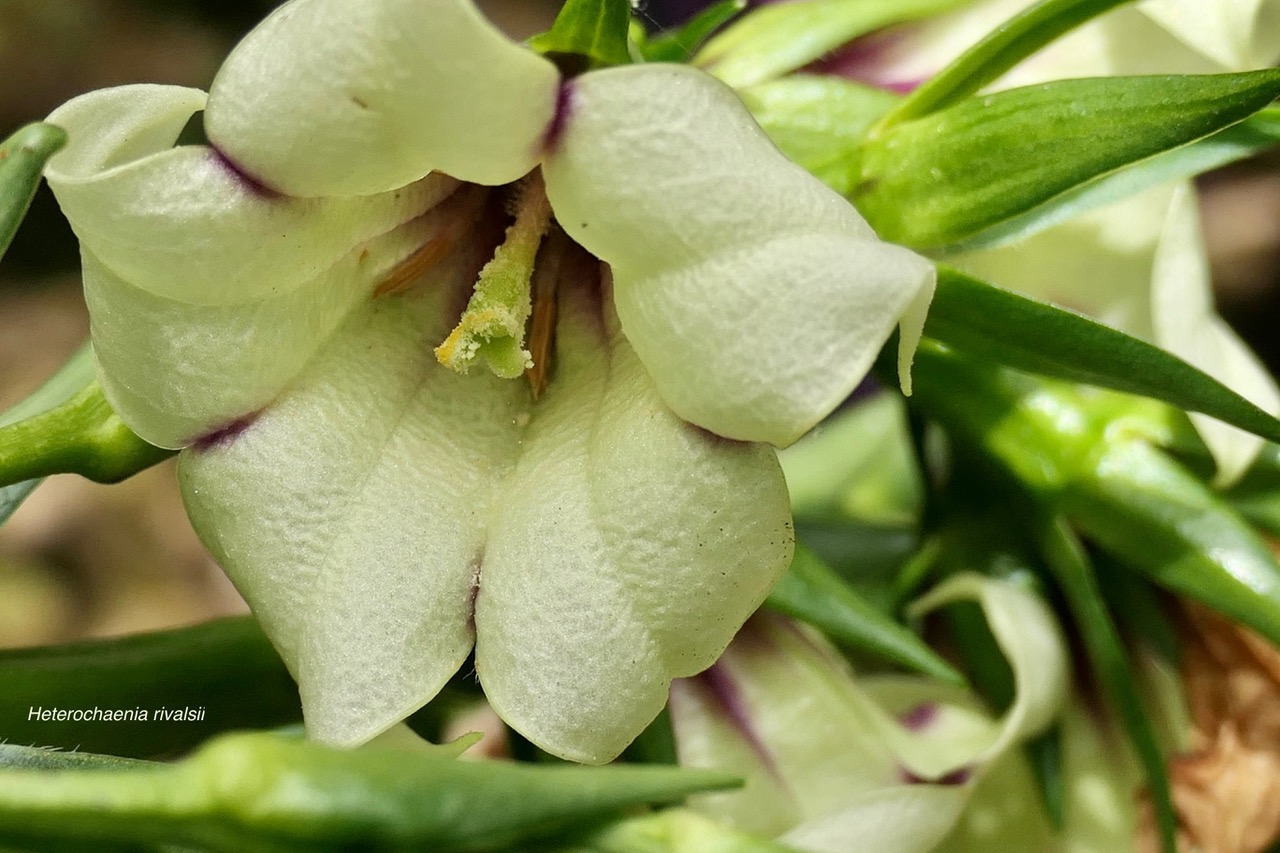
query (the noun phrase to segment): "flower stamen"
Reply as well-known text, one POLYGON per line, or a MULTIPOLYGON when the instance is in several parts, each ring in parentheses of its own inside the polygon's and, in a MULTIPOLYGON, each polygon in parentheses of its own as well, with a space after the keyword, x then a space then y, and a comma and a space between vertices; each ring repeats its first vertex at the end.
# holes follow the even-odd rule
POLYGON ((453 193, 445 200, 421 215, 439 220, 439 230, 420 247, 399 263, 379 282, 372 294, 374 298, 403 292, 413 285, 422 275, 448 256, 471 231, 483 213, 488 194, 481 188, 464 186, 453 193))

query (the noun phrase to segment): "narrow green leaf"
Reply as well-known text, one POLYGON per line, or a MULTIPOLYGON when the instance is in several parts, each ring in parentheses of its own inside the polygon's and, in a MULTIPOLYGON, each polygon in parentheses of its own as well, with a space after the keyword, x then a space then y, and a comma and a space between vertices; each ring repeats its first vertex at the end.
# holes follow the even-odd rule
POLYGON ((966 251, 996 247, 1024 239, 1046 229, 1158 185, 1189 178, 1256 155, 1280 145, 1280 108, 1268 107, 1239 123, 1191 144, 1163 152, 1071 189, 1038 206, 970 236, 948 251, 966 251))
POLYGON ((1133 647, 1144 646, 1169 665, 1176 667, 1181 659, 1180 642, 1177 630, 1159 598, 1160 593, 1149 582, 1106 554, 1098 553, 1094 560, 1104 598, 1110 610, 1115 614, 1125 640, 1133 647))
POLYGON ((122 480, 171 456, 175 452, 154 447, 141 439, 121 421, 108 404, 97 381, 92 380, 63 403, 35 415, 0 428, 0 485, 6 486, 59 473, 76 473, 95 481, 107 483, 122 480))
POLYGON ((1175 833, 1176 821, 1166 764, 1157 739, 1135 686, 1136 680, 1113 621, 1103 602, 1094 573, 1082 546, 1062 519, 1054 519, 1042 529, 1041 544, 1046 561, 1061 587, 1078 628, 1091 668, 1116 711, 1145 771, 1162 846, 1166 853, 1177 853, 1175 833))
POLYGON ((689 61, 708 38, 746 8, 748 0, 720 0, 708 6, 683 25, 677 28, 657 34, 642 44, 641 52, 646 61, 684 63, 689 61))
POLYGON ((1061 831, 1065 823, 1065 804, 1066 794, 1063 773, 1063 749, 1061 737, 1061 726, 1057 725, 1026 744, 1024 748, 1046 811, 1055 830, 1061 831))
POLYGON ((1280 421, 1202 372, 1161 349, 1075 313, 1042 303, 982 282, 945 267, 939 267, 939 285, 926 324, 925 335, 967 353, 976 354, 1017 369, 1162 400, 1184 410, 1204 413, 1273 441, 1280 441, 1280 421))
POLYGON ((835 641, 855 649, 870 652, 908 668, 954 684, 964 684, 963 676, 938 656, 915 634, 862 599, 811 550, 798 543, 792 566, 770 595, 767 603, 772 609, 806 622, 820 629, 835 641))
POLYGON ((1064 512, 1091 541, 1165 588, 1201 601, 1280 645, 1280 566, 1266 544, 1210 489, 1156 449, 1141 442, 1117 442, 1105 449, 1090 474, 1069 488, 1063 496, 1064 512))
POLYGON ((1280 95, 1280 71, 1267 70, 1242 74, 1191 76, 1109 77, 1059 81, 970 99, 917 120, 898 124, 868 140, 861 159, 861 177, 853 199, 882 238, 917 248, 948 247, 1033 209, 1081 185, 1126 166, 1213 134, 1257 112, 1280 95))
POLYGON ((66 143, 66 132, 52 125, 37 123, 24 126, 0 144, 0 256, 4 255, 12 241, 39 185, 45 162, 66 143))
POLYGON ((215 733, 233 729, 274 727, 302 720, 296 687, 268 640, 251 617, 218 620, 189 628, 58 646, 0 651, 0 735, 11 743, 50 746, 137 757, 155 757, 185 752, 215 733), (58 712, 92 712, 95 708, 102 712, 147 712, 147 719, 57 720, 58 712), (175 710, 196 709, 199 720, 157 719, 157 709, 175 710))
POLYGON ((886 128, 901 122, 922 117, 951 105, 972 94, 1048 44, 1094 17, 1131 0, 1045 0, 1029 7, 997 28, 911 94, 881 125, 886 128))
POLYGON ((836 77, 797 74, 740 90, 739 94, 757 121, 784 154, 842 195, 852 195, 859 180, 858 155, 868 128, 899 100, 897 95, 836 77))
POLYGON ((761 7, 749 13, 711 41, 695 58, 695 63, 735 88, 749 86, 776 78, 807 65, 858 37, 890 25, 919 19, 962 5, 966 0, 797 0, 761 7))
POLYGON ((628 0, 566 0, 550 30, 532 37, 528 43, 531 48, 545 55, 564 57, 581 57, 586 67, 570 69, 576 71, 608 66, 629 64, 631 60, 628 43, 631 21, 630 14, 631 8, 628 0))
POLYGON ((223 736, 184 762, 122 771, 62 771, 0 770, 0 833, 29 842, 66 840, 188 844, 212 851, 398 849, 425 849, 444 853, 495 849, 559 832, 584 822, 596 821, 638 804, 676 802, 689 794, 732 787, 737 780, 720 773, 653 766, 584 767, 536 767, 500 762, 469 762, 373 747, 345 752, 305 742, 258 734, 223 736))

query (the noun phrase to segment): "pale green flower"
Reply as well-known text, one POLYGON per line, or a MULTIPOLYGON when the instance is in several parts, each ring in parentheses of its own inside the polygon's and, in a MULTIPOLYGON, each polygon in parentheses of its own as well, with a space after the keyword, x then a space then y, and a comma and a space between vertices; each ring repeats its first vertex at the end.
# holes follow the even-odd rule
POLYGON ((770 444, 787 445, 827 414, 859 381, 901 317, 908 359, 932 288, 932 267, 907 251, 881 243, 848 204, 777 153, 729 89, 683 65, 630 66, 564 79, 551 62, 503 38, 464 0, 295 0, 276 11, 231 54, 210 91, 139 85, 83 95, 50 116, 70 132, 70 146, 49 164, 48 178, 82 243, 85 284, 103 389, 126 422, 151 442, 184 450, 179 473, 192 522, 248 600, 299 681, 310 735, 337 744, 362 743, 428 701, 471 653, 488 698, 506 721, 547 750, 581 761, 612 759, 664 706, 670 680, 708 667, 787 565, 793 548, 785 487, 770 444), (446 371, 431 354, 457 321, 469 287, 501 235, 500 190, 538 167, 562 234, 547 236, 535 276, 559 287, 560 318, 549 387, 536 402, 523 383, 446 371), (183 128, 202 110, 210 146, 173 146, 183 128))
MULTIPOLYGON (((1017 695, 1002 720, 994 721, 968 691, 916 676, 855 676, 838 653, 816 635, 778 617, 756 617, 709 672, 673 686, 671 709, 682 764, 720 768, 745 777, 744 790, 697 797, 692 806, 743 830, 776 837, 799 850, 826 853, 865 850, 881 853, 925 853, 947 840, 961 850, 971 833, 1015 833, 1028 844, 1022 847, 991 846, 984 849, 1043 850, 1051 834, 1031 790, 1025 786, 1015 798, 997 797, 995 817, 970 828, 970 815, 991 811, 991 791, 1007 790, 1008 779, 1030 781, 1016 747, 1058 720, 1068 696, 1069 656, 1053 614, 1034 594, 1009 582, 961 574, 939 586, 912 608, 917 615, 962 599, 978 601, 1013 672, 1017 695)), ((1132 830, 1131 822, 1112 821, 1109 837, 1132 830)))

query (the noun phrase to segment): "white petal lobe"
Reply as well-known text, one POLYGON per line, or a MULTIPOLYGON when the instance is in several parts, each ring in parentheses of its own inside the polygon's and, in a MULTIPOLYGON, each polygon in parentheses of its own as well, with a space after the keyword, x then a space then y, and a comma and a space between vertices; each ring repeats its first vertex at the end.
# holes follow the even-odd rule
POLYGON ((353 317, 297 385, 239 435, 183 455, 180 474, 189 513, 202 538, 229 573, 299 681, 309 735, 325 742, 349 746, 368 740, 429 700, 465 659, 472 646, 471 607, 475 569, 482 550, 489 485, 517 450, 513 412, 522 388, 490 377, 459 377, 433 362, 430 345, 447 329, 438 305, 395 299, 377 302, 353 317))
POLYGON ((484 19, 468 0, 293 0, 257 27, 232 53, 212 85, 206 123, 210 139, 245 171, 277 191, 300 196, 373 194, 411 183, 436 170, 473 183, 496 184, 511 182, 536 166, 542 141, 555 115, 560 75, 549 61, 510 42, 484 19))
POLYGON ((833 409, 859 382, 906 309, 932 284, 933 267, 913 253, 880 242, 847 202, 779 154, 732 91, 702 72, 685 66, 649 65, 593 73, 572 81, 563 130, 543 167, 549 196, 561 225, 580 243, 613 267, 617 307, 623 328, 667 403, 682 417, 726 437, 788 445, 833 409))
POLYGON ((612 760, 665 705, 670 678, 699 672, 714 660, 789 563, 793 544, 785 487, 776 459, 769 448, 727 442, 681 421, 660 402, 634 355, 618 335, 607 343, 597 312, 580 306, 560 325, 556 377, 529 426, 521 459, 497 499, 476 602, 476 668, 490 702, 506 721, 545 749, 574 760, 596 763, 612 760))

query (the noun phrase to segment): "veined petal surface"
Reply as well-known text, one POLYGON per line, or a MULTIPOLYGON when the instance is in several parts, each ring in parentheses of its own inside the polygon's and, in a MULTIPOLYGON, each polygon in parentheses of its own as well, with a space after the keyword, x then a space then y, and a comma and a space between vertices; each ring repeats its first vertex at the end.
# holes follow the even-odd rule
POLYGON ((665 705, 671 678, 699 672, 714 661, 791 561, 793 545, 789 506, 781 469, 771 448, 727 441, 681 420, 662 403, 638 360, 613 323, 601 320, 602 309, 597 295, 562 291, 555 377, 532 417, 517 466, 496 496, 476 603, 476 668, 487 697, 503 719, 535 743, 560 756, 595 764, 613 759, 665 705))
POLYGON ((461 295, 460 285, 373 301, 353 313, 291 387, 247 425, 184 452, 179 473, 195 528, 241 590, 299 681, 310 735, 333 744, 358 744, 406 716, 433 696, 475 645, 477 671, 492 704, 509 723, 545 749, 578 761, 603 762, 615 757, 663 707, 671 679, 710 665, 790 562, 793 543, 785 482, 771 448, 725 441, 680 420, 663 405, 617 329, 606 324, 599 295, 566 300, 558 337, 555 379, 536 405, 524 385, 483 374, 460 376, 439 365, 430 353, 463 303, 450 310, 439 294, 461 295))
POLYGON ((569 83, 563 125, 544 164, 548 196, 563 228, 578 242, 613 267, 616 307, 625 333, 666 401, 678 415, 727 438, 788 445, 825 416, 857 385, 906 310, 933 283, 933 266, 909 251, 879 241, 849 203, 779 154, 731 90, 695 68, 657 64, 598 71, 569 83))
POLYGON ((560 76, 551 62, 509 41, 480 15, 469 0, 293 0, 277 10, 246 37, 227 59, 212 86, 206 121, 209 139, 240 168, 272 189, 295 196, 364 195, 386 191, 414 182, 434 170, 471 182, 494 185, 513 181, 536 166, 545 137, 555 118, 560 76))
POLYGON ((489 376, 463 377, 444 369, 432 357, 432 347, 449 327, 440 299, 394 298, 376 301, 352 316, 294 387, 239 434, 208 448, 187 450, 181 458, 180 477, 190 517, 203 540, 230 575, 299 682, 309 735, 340 746, 362 743, 397 722, 431 698, 466 658, 473 645, 472 598, 483 550, 492 485, 519 450, 515 417, 525 392, 521 386, 489 376))

